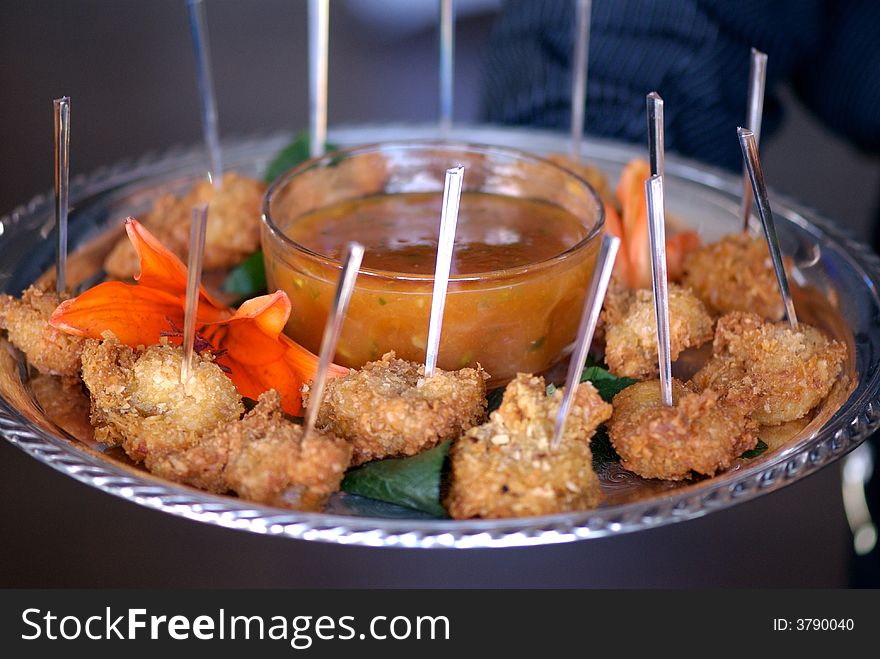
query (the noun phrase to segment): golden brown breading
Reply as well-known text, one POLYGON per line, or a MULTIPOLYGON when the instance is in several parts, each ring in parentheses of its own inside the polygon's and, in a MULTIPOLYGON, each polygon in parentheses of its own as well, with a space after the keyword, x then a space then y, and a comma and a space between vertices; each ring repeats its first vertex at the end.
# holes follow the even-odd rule
POLYGON ((718 319, 713 347, 713 357, 691 380, 698 389, 711 388, 746 407, 754 420, 763 425, 773 425, 801 418, 826 397, 842 371, 847 352, 845 344, 829 339, 819 330, 803 323, 793 331, 787 322, 771 323, 752 313, 733 312, 718 319))
MULTIPOLYGON (((260 218, 262 198, 265 186, 262 182, 233 173, 225 173, 219 190, 207 181, 200 181, 183 197, 168 195, 160 197, 142 221, 143 225, 166 247, 183 260, 187 260, 193 206, 209 203, 209 217, 206 230, 203 267, 208 270, 230 267, 236 265, 259 248, 260 241, 260 218)), ((133 277, 138 271, 138 260, 129 240, 123 235, 107 257, 104 267, 110 276, 120 279, 133 277)))
POLYGON ((776 322, 784 317, 784 309, 766 241, 761 237, 751 237, 743 232, 724 236, 720 241, 704 246, 689 253, 684 262, 684 284, 690 287, 712 313, 719 314, 735 311, 749 311, 776 322))
POLYGON ((803 431, 811 422, 811 418, 803 417, 803 418, 781 424, 770 426, 765 425, 760 427, 758 431, 759 439, 767 445, 767 452, 776 451, 784 446, 803 431))
POLYGON ((224 494, 232 490, 225 477, 225 472, 231 450, 236 451, 240 449, 240 435, 234 431, 226 432, 240 421, 218 426, 215 433, 210 432, 196 437, 177 430, 177 436, 159 446, 154 446, 152 450, 144 452, 143 462, 146 468, 156 476, 218 494, 224 494))
MULTIPOLYGON (((480 367, 448 372, 437 369, 433 378, 424 379, 424 366, 396 358, 391 351, 377 361, 371 362, 345 376, 332 379, 328 382, 318 416, 317 426, 333 435, 349 440, 354 447, 353 466, 375 459, 412 455, 435 446, 442 441, 456 438, 486 418, 485 380, 489 377, 480 367)), ((310 392, 308 384, 303 389, 303 405, 308 408, 310 392)))
POLYGON ((136 350, 122 344, 110 335, 103 341, 87 340, 82 355, 82 377, 92 397, 91 418, 97 441, 112 445, 121 445, 133 460, 142 461, 151 452, 177 450, 195 442, 199 435, 223 423, 237 422, 244 411, 240 396, 231 380, 207 355, 194 354, 191 377, 185 385, 179 381, 183 349, 166 343, 136 350))
POLYGON ((51 315, 64 298, 53 292, 45 292, 33 286, 24 291, 20 300, 7 295, 0 295, 0 327, 7 330, 10 342, 26 354, 29 363, 44 373, 72 378, 77 378, 80 370, 80 360, 84 339, 63 332, 51 326, 48 322, 51 315))
POLYGON ((89 442, 94 439, 94 429, 90 422, 90 398, 84 391, 80 379, 66 378, 40 373, 38 373, 30 378, 29 384, 35 398, 51 421, 77 439, 89 442))
POLYGON ((700 393, 694 393, 678 380, 673 380, 673 407, 666 407, 662 404, 659 381, 652 380, 636 383, 618 393, 612 401, 614 412, 607 426, 611 442, 620 456, 623 467, 645 478, 680 480, 690 478, 692 471, 709 476, 730 466, 744 451, 754 448, 757 442, 757 424, 750 420, 741 407, 721 401, 717 393, 708 389, 700 393))
MULTIPOLYGON (((604 304, 603 316, 605 328, 605 359, 611 372, 619 376, 644 379, 656 376, 659 372, 658 361, 655 315, 652 292, 645 289, 634 290, 618 288, 609 291, 604 304)), ((671 359, 675 361, 682 350, 700 345, 712 339, 713 322, 702 303, 690 290, 674 284, 669 284, 669 310, 671 359)))
POLYGON ((179 382, 182 348, 165 343, 134 351, 110 336, 103 342, 88 340, 83 351, 83 379, 92 394, 91 417, 97 440, 112 445, 120 445, 133 460, 142 462, 155 475, 217 493, 232 491, 247 500, 303 510, 320 510, 330 494, 338 489, 352 452, 349 443, 317 431, 304 438, 302 427, 284 418, 280 395, 274 390, 264 393, 253 410, 241 419, 244 407, 233 383, 208 356, 194 354, 191 379, 184 385, 179 382))
POLYGON ((245 500, 301 510, 321 510, 330 494, 338 490, 351 456, 351 446, 344 441, 316 430, 303 438, 303 427, 284 418, 279 395, 274 389, 261 395, 256 406, 240 421, 220 425, 201 437, 197 444, 182 450, 148 455, 145 464, 156 475, 218 493, 233 491, 245 500))
POLYGON ((520 373, 506 388, 501 406, 492 413, 488 423, 471 429, 454 443, 450 451, 451 469, 451 486, 444 503, 451 516, 458 519, 520 517, 589 509, 598 505, 602 496, 598 478, 593 470, 590 440, 597 427, 611 416, 612 407, 603 401, 591 383, 579 384, 563 436, 557 448, 551 448, 556 415, 562 400, 562 391, 558 390, 548 397, 543 378, 520 373))
POLYGON ((231 453, 226 469, 226 478, 231 488, 244 498, 269 504, 306 510, 320 510, 331 493, 338 490, 345 471, 350 463, 353 448, 345 441, 317 430, 304 437, 303 427, 284 419, 279 396, 274 390, 261 396, 259 405, 233 428, 246 438, 240 451, 231 453))

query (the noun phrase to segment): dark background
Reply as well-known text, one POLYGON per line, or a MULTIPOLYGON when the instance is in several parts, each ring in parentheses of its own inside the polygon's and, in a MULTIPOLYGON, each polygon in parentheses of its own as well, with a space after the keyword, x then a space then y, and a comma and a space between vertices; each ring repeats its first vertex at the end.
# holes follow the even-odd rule
MULTIPOLYGON (((0 442, 0 586, 603 586, 847 586, 850 539, 840 497, 837 465, 778 492, 698 520, 634 535, 535 549, 455 551, 381 550, 325 545, 257 536, 204 525, 141 508, 84 486, 42 465, 5 442, 0 442)), ((149 151, 196 143, 201 137, 193 64, 183 0, 0 0, 0 215, 52 187, 52 99, 66 94, 72 97, 71 174, 76 175, 149 151)), ((430 20, 433 1, 333 0, 331 11, 329 124, 432 121, 437 109, 436 34, 430 20)), ((229 136, 299 129, 307 124, 306 0, 206 0, 222 135, 229 136)), ((876 214, 880 163, 833 139, 784 93, 789 117, 781 134, 765 143, 763 153, 769 183, 867 237, 876 214)), ((482 0, 457 24, 456 121, 473 123, 479 119, 480 48, 492 23, 492 0, 482 0)))

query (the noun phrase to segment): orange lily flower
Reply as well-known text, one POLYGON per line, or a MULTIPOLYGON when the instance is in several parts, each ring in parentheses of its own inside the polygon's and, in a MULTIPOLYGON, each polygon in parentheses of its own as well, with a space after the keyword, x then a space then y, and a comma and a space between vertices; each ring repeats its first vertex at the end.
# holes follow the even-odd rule
MULTIPOLYGON (((651 262, 648 235, 647 203, 644 184, 650 173, 649 163, 637 159, 629 162, 624 168, 616 190, 616 197, 622 211, 621 216, 608 212, 610 206, 606 203, 606 216, 612 219, 606 222, 608 232, 621 238, 622 245, 614 268, 629 288, 651 288, 651 262)), ((687 253, 700 246, 699 235, 693 231, 682 231, 666 236, 667 273, 670 280, 679 280, 683 275, 683 262, 687 253)))
MULTIPOLYGON (((255 399, 267 389, 277 389, 281 395, 283 408, 288 414, 299 415, 302 411, 300 390, 303 383, 314 378, 319 358, 281 333, 291 312, 290 298, 282 291, 247 300, 236 311, 220 303, 200 285, 196 325, 199 335, 208 341, 218 354, 217 363, 226 367, 241 396, 255 399)), ((140 272, 134 285, 114 281, 102 283, 61 304, 52 315, 50 323, 61 331, 99 340, 108 329, 123 343, 133 347, 157 344, 163 333, 184 323, 187 270, 184 264, 133 218, 128 218, 124 226, 140 260, 140 272)), ((330 377, 347 373, 348 369, 334 365, 330 369, 330 377)))

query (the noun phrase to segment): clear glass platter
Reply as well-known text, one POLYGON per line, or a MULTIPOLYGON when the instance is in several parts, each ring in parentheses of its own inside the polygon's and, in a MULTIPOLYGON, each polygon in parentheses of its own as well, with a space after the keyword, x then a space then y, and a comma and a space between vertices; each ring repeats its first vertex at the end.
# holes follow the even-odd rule
MULTIPOLYGON (((48 418, 34 398, 23 358, 4 341, 0 356, 0 434, 37 459, 86 484, 138 504, 194 520, 263 534, 356 545, 416 547, 499 547, 557 543, 637 531, 698 517, 775 491, 837 460, 867 438, 880 424, 880 261, 869 248, 850 238, 840 227, 787 199, 772 194, 771 199, 784 252, 794 259, 796 284, 814 293, 799 300, 808 318, 850 345, 849 383, 785 444, 752 460, 742 460, 726 472, 711 479, 675 484, 645 481, 611 465, 600 474, 607 500, 596 510, 524 519, 456 521, 432 519, 411 510, 343 494, 335 496, 323 513, 304 513, 256 505, 233 497, 217 496, 162 480, 95 445, 81 442, 63 432, 48 418), (836 313, 822 314, 831 305, 836 313)), ((90 244, 128 215, 140 216, 160 193, 184 191, 204 173, 206 160, 200 147, 149 155, 73 181, 70 238, 72 247, 90 244)), ((706 242, 737 229, 741 178, 669 155, 666 165, 668 211, 679 223, 698 230, 706 242)), ((17 295, 53 264, 55 247, 51 238, 53 199, 45 194, 0 219, 0 284, 5 292, 17 295)), ((540 154, 567 151, 567 139, 558 133, 477 126, 456 128, 448 137, 453 140, 509 146, 540 154)), ((272 157, 290 140, 289 134, 228 141, 224 146, 226 167, 259 177, 272 157)), ((331 130, 330 141, 342 146, 403 139, 437 138, 436 127, 382 125, 331 130)), ((639 147, 589 139, 584 144, 583 157, 615 179, 628 159, 645 156, 639 147)))

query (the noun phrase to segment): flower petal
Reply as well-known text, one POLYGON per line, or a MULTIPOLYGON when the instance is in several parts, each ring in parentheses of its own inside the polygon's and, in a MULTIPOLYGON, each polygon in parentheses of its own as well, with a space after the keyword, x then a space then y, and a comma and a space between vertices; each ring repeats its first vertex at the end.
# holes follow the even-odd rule
POLYGON ((627 243, 623 231, 621 220, 616 210, 608 201, 603 202, 605 213, 605 230, 608 234, 619 238, 623 247, 618 253, 614 265, 613 270, 616 275, 624 285, 629 286, 632 278, 630 271, 629 256, 626 247, 627 243))
MULTIPOLYGON (((283 407, 288 414, 297 415, 302 411, 300 391, 303 383, 315 377, 319 358, 281 333, 292 311, 289 299, 283 291, 247 300, 235 312, 218 302, 201 287, 195 328, 219 354, 218 363, 229 368, 229 375, 242 395, 255 399, 266 390, 274 388, 281 394, 283 407)), ((183 327, 187 272, 186 266, 135 219, 129 217, 124 225, 139 258, 141 266, 136 285, 114 282, 103 283, 60 305, 49 320, 53 326, 68 333, 100 340, 108 329, 123 343, 133 347, 157 344, 163 333, 171 329, 171 323, 178 327, 183 327)), ((347 373, 348 369, 331 364, 329 376, 333 377, 347 373)))
POLYGON ((648 241, 648 228, 647 205, 644 183, 650 176, 650 168, 647 162, 642 160, 631 160, 623 169, 616 193, 622 211, 621 216, 622 232, 626 242, 624 246, 629 263, 629 279, 628 283, 631 288, 646 288, 651 286, 651 262, 648 241))
POLYGON ((279 290, 272 294, 261 296, 247 300, 236 310, 233 319, 247 318, 256 321, 266 333, 273 336, 279 336, 288 320, 290 315, 291 305, 288 297, 284 291, 279 290))
MULTIPOLYGON (((125 220, 125 229, 140 261, 140 272, 134 279, 141 285, 178 295, 185 299, 187 279, 187 267, 178 257, 165 247, 141 224, 134 218, 130 217, 125 220)), ((200 305, 207 304, 217 309, 225 309, 224 305, 208 294, 204 287, 200 285, 200 305)))
MULTIPOLYGON (((62 302, 53 313, 49 321, 52 326, 68 333, 90 338, 101 339, 104 332, 111 331, 121 342, 131 346, 152 345, 159 341, 162 332, 171 329, 169 320, 181 327, 183 323, 183 304, 179 296, 157 289, 114 281, 100 284, 69 300, 62 302)), ((216 322, 229 313, 204 304, 199 306, 197 324, 216 322)))
MULTIPOLYGON (((281 333, 290 314, 290 301, 282 290, 272 294, 255 298, 244 303, 233 317, 205 326, 201 332, 217 349, 227 351, 216 360, 230 369, 229 375, 242 395, 255 398, 272 387, 280 392, 284 411, 294 416, 302 414, 300 390, 304 382, 314 378, 319 358, 281 333)), ((333 377, 346 374, 348 369, 332 364, 329 375, 333 377)))
MULTIPOLYGON (((651 258, 649 245, 647 203, 644 185, 645 180, 650 177, 650 166, 645 160, 631 160, 624 168, 616 192, 622 211, 619 227, 613 226, 613 221, 607 224, 609 232, 622 237, 623 244, 615 268, 615 272, 625 273, 625 280, 630 288, 651 288, 651 258), (619 270, 617 266, 623 261, 626 265, 619 270)), ((685 255, 700 245, 699 235, 693 231, 681 231, 673 234, 667 234, 666 242, 668 278, 673 281, 680 280, 683 274, 683 263, 685 255)))
POLYGON ((686 256, 692 251, 699 248, 701 241, 698 233, 694 231, 683 231, 667 236, 666 242, 667 246, 667 267, 669 279, 673 281, 680 281, 684 274, 684 261, 686 256))

